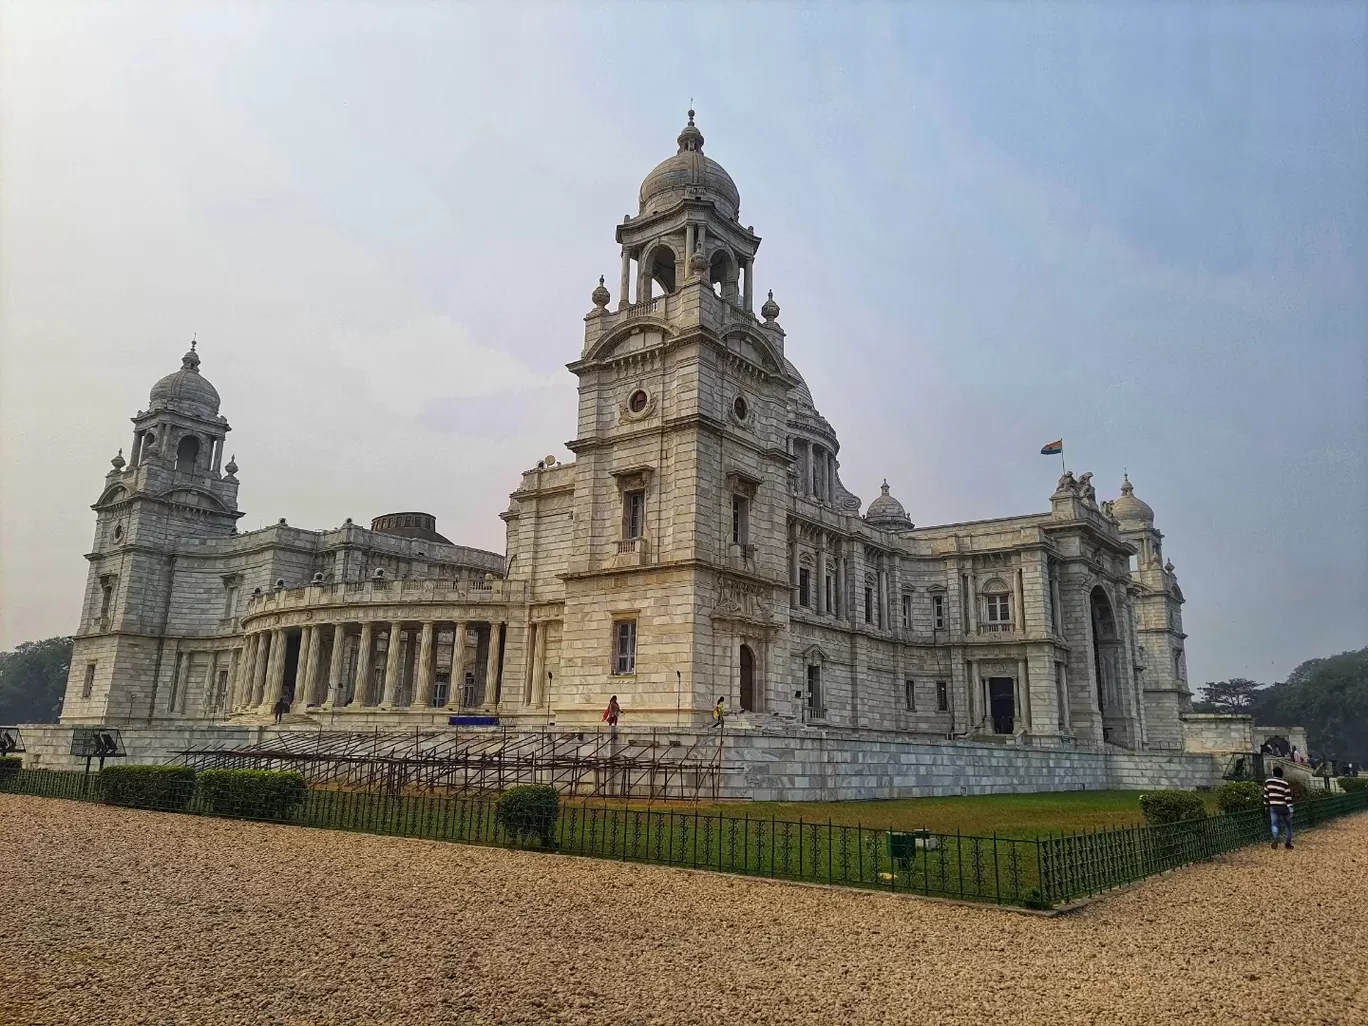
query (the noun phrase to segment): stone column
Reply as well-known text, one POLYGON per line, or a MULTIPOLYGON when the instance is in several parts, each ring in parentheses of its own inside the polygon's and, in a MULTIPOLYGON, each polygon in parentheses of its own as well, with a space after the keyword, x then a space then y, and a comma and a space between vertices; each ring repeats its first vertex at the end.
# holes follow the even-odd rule
POLYGON ((300 707, 301 714, 309 705, 319 705, 319 664, 323 659, 323 624, 315 624, 309 635, 309 661, 305 663, 304 682, 304 698, 300 707))
POLYGON ((297 666, 294 700, 293 705, 297 711, 304 711, 309 701, 311 684, 311 669, 317 638, 315 627, 307 624, 303 629, 299 658, 297 666))
POLYGON ((502 626, 502 622, 490 622, 489 629, 490 630, 484 687, 483 704, 488 707, 492 707, 496 704, 495 700, 498 678, 499 652, 499 640, 502 626))
POLYGON ((128 465, 129 469, 134 469, 139 466, 142 447, 144 439, 144 432, 140 430, 135 432, 134 440, 128 465))
POLYGON ((246 704, 250 696, 252 677, 252 663, 259 638, 258 634, 249 634, 246 638, 242 651, 242 655, 235 665, 232 686, 232 692, 229 698, 229 711, 233 713, 246 704))
POLYGON ((539 623, 536 632, 533 666, 533 683, 531 697, 533 706, 540 706, 546 697, 545 665, 546 633, 546 623, 539 623))
POLYGON ((432 693, 434 678, 432 659, 434 625, 433 621, 424 621, 421 626, 421 631, 414 699, 410 704, 429 708, 432 703, 432 693))
POLYGON ((322 704, 323 708, 331 710, 337 703, 338 693, 341 689, 341 680, 345 651, 346 634, 344 624, 335 624, 333 630, 332 647, 326 683, 327 691, 322 704))
POLYGON ((630 269, 630 254, 627 248, 623 246, 621 261, 621 273, 619 299, 619 308, 626 307, 629 303, 630 269))
POLYGON ((791 594, 791 607, 797 608, 799 604, 799 545, 800 531, 797 524, 793 522, 789 529, 789 550, 791 594))
POLYGON ((1014 631, 1018 636, 1023 636, 1027 633, 1025 612, 1024 593, 1023 572, 1019 567, 1015 572, 1013 584, 1015 609, 1013 619, 1014 631))
POLYGON ((460 622, 455 625, 453 640, 451 675, 448 698, 448 706, 452 708, 459 708, 461 701, 461 689, 464 685, 466 637, 468 630, 468 622, 460 622))
POLYGON ((258 644, 254 660, 249 708, 259 707, 262 703, 266 688, 266 682, 271 651, 271 634, 266 631, 258 632, 258 644))
POLYGON ((389 709, 394 705, 399 682, 401 637, 403 633, 402 623, 394 621, 390 624, 381 708, 389 709))
POLYGON ((745 309, 749 312, 753 312, 753 296, 754 292, 753 285, 753 258, 745 260, 744 267, 745 272, 744 291, 744 299, 743 304, 745 309))
POLYGON ((976 636, 978 632, 977 582, 975 573, 971 570, 968 576, 968 609, 969 633, 976 636))
POLYGON ((694 224, 690 223, 686 227, 686 235, 685 250, 683 258, 684 271, 684 275, 680 280, 681 282, 692 276, 692 272, 690 269, 691 258, 695 247, 695 228, 694 224))
POLYGON ((840 552, 836 559, 836 601, 837 617, 850 623, 851 613, 851 593, 844 589, 847 581, 845 574, 845 549, 847 543, 843 537, 840 544, 840 552))
POLYGON ((816 591, 816 600, 813 606, 819 616, 824 616, 829 612, 826 600, 826 536, 825 531, 818 530, 816 556, 816 571, 814 584, 816 591))
POLYGON ((373 659, 372 649, 373 641, 373 624, 368 621, 362 624, 356 661, 353 694, 349 707, 364 707, 368 697, 373 659))
POLYGON ((1017 659, 1017 699, 1018 705, 1016 726, 1018 730, 1030 730, 1032 723, 1030 686, 1028 672, 1028 659, 1024 656, 1017 659))
POLYGON ((261 709, 265 712, 271 712, 276 702, 282 697, 285 665, 286 633, 284 629, 277 628, 271 632, 271 646, 267 676, 262 698, 261 709))

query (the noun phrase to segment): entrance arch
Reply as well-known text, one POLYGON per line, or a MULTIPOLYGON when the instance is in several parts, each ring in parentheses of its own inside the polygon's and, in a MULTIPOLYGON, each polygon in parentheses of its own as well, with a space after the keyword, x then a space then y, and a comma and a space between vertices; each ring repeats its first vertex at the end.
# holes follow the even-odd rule
POLYGON ((748 645, 742 643, 739 654, 740 682, 740 711, 755 711, 754 654, 748 645))
POLYGON ((1116 663, 1120 641, 1116 621, 1110 601, 1101 586, 1095 586, 1090 595, 1091 616, 1093 629, 1093 659, 1099 711, 1106 712, 1109 698, 1116 695, 1116 663))

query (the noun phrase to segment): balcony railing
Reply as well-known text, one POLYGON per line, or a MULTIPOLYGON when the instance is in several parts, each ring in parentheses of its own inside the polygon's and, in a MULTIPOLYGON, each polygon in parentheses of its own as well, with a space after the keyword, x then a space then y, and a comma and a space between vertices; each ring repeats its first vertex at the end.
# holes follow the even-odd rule
POLYGON ((247 615, 287 609, 372 603, 416 602, 427 603, 477 602, 512 603, 524 601, 526 593, 526 581, 490 580, 445 581, 441 580, 371 580, 359 582, 336 582, 295 587, 253 596, 248 601, 247 615))
POLYGON ((991 622, 978 624, 978 634, 1010 634, 1014 632, 1014 627, 1012 623, 1008 622, 991 622))

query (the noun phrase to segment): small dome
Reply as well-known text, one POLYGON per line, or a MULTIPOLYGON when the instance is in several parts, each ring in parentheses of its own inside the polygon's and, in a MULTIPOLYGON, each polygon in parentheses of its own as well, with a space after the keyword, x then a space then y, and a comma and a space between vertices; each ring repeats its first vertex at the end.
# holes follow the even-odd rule
POLYGON ((739 192, 731 177, 721 165, 703 154, 704 137, 694 123, 694 111, 690 110, 688 124, 678 137, 679 150, 676 154, 657 165, 644 179, 639 192, 640 214, 653 214, 670 208, 685 198, 691 190, 701 190, 703 194, 715 200, 724 216, 735 219, 739 214, 739 192))
POLYGON ((170 406, 183 409, 187 412, 209 418, 217 418, 221 400, 215 388, 199 372, 200 359, 195 351, 196 342, 192 342, 191 349, 184 354, 181 369, 160 379, 152 388, 150 394, 150 410, 157 410, 170 406))
POLYGON ((911 521, 901 503, 895 498, 891 496, 888 483, 885 478, 881 486, 881 494, 872 501, 865 516, 866 522, 879 526, 892 527, 912 527, 911 521))
POLYGON ((1127 475, 1123 475, 1123 484, 1121 488, 1121 495, 1112 505, 1112 511, 1118 521, 1152 524, 1154 519, 1154 514, 1152 509, 1148 504, 1134 496, 1134 490, 1127 475))

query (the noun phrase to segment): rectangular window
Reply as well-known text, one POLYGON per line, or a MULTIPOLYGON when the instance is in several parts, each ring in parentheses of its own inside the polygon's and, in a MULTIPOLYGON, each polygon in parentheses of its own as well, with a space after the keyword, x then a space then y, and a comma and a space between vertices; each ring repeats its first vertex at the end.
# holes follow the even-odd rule
POLYGON ((910 629, 912 625, 912 597, 909 593, 902 596, 902 627, 905 629, 910 629))
POLYGON ((1010 624, 1010 601, 1009 596, 1005 595, 990 595, 986 597, 986 621, 990 624, 1010 624))
POLYGON ((733 495, 732 502, 732 543, 740 545, 748 544, 749 501, 745 496, 733 495))
POLYGON ((821 666, 816 664, 807 666, 807 707, 810 718, 823 718, 825 710, 822 703, 821 680, 821 666))
POLYGON ((905 680, 905 706, 907 711, 915 711, 916 707, 915 698, 915 686, 913 678, 905 680))
POLYGON ((644 509, 645 493, 643 489, 624 492, 623 503, 623 535, 625 539, 638 539, 643 536, 644 526, 644 509))
POLYGON ((945 712, 949 710, 948 699, 948 691, 947 682, 943 681, 936 681, 937 707, 938 711, 945 712))
POLYGON ((624 620, 614 622, 614 645, 613 672, 617 674, 631 674, 635 672, 636 647, 636 636, 637 624, 635 620, 624 620))
POLYGON ((864 619, 866 623, 872 623, 873 619, 873 589, 866 586, 864 594, 864 619))
POLYGON ((82 690, 82 698, 90 698, 93 690, 93 684, 96 667, 96 663, 88 663, 85 669, 85 673, 82 690))
POLYGON ((229 684, 229 672, 226 670, 219 671, 215 694, 213 700, 212 708, 217 711, 223 708, 226 702, 229 684))
POLYGON ((945 629, 945 599, 944 595, 937 594, 932 596, 932 611, 933 629, 939 631, 945 629))
POLYGON ((834 614, 833 597, 833 577, 828 573, 825 577, 825 609, 828 614, 834 614))
POLYGON ((799 606, 807 607, 811 606, 810 583, 810 571, 806 568, 799 568, 799 606))
POLYGON ((236 610, 239 588, 236 583, 230 583, 226 585, 224 611, 223 615, 225 619, 232 619, 236 614, 236 610))

